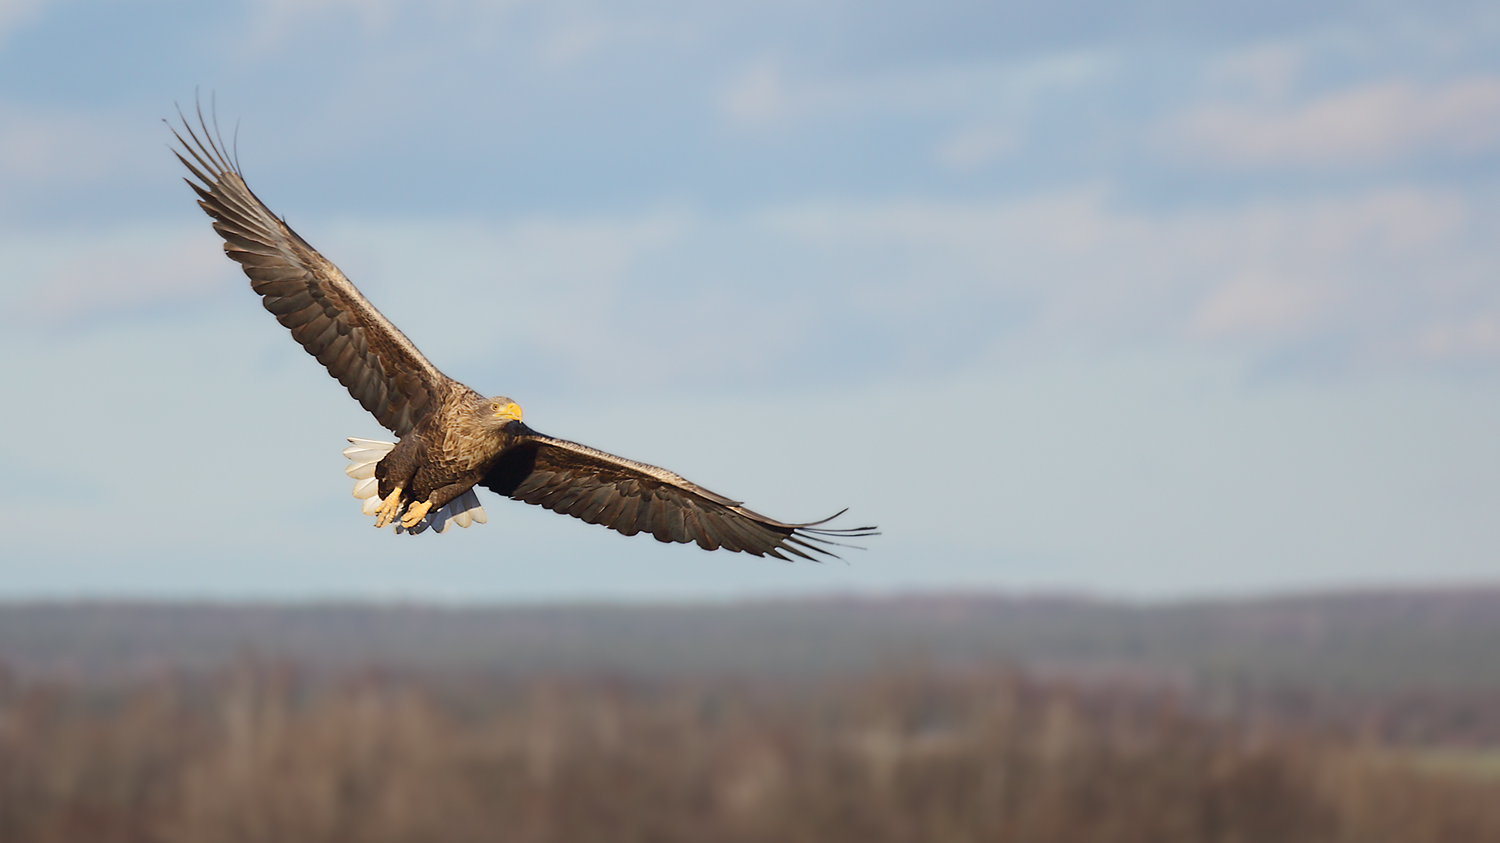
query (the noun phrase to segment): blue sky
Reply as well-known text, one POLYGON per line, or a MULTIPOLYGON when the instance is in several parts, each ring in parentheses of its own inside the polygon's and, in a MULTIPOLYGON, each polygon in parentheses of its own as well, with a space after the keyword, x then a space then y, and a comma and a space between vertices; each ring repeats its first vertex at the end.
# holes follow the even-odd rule
POLYGON ((8 0, 0 5, 0 368, 0 512, 0 596, 353 597, 474 600, 638 599, 934 589, 1062 590, 1150 598, 1500 578, 1500 9, 1481 2, 1185 3, 520 2, 300 0, 220 3, 8 0), (842 508, 886 531, 840 564, 788 564, 622 537, 537 509, 486 497, 487 526, 414 539, 370 529, 343 476, 342 437, 383 433, 260 307, 192 200, 161 121, 202 91, 258 194, 343 271, 451 377, 519 400, 536 429, 670 468, 780 519, 812 519, 842 508))

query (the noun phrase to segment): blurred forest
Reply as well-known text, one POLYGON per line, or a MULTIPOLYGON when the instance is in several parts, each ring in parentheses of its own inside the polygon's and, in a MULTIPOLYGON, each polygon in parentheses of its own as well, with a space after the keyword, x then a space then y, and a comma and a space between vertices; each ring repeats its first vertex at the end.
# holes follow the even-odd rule
POLYGON ((749 603, 713 606, 486 608, 69 604, 0 607, 0 842, 201 843, 272 841, 1096 841, 1158 843, 1500 841, 1500 592, 1374 594, 1150 607, 1091 602, 967 597, 749 603))

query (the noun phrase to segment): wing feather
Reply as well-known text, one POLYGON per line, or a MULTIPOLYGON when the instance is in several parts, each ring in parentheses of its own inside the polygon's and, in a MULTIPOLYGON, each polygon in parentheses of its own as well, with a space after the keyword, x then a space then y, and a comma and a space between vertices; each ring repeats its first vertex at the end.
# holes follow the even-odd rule
POLYGON ((610 489, 602 486, 592 490, 583 505, 572 510, 568 513, 590 524, 601 524, 600 514, 613 498, 610 489))
POLYGON ((182 147, 173 151, 194 178, 187 179, 223 241, 226 254, 241 265, 266 309, 319 361, 382 426, 403 437, 435 403, 432 399, 452 383, 332 265, 264 205, 247 186, 238 168, 199 111, 199 131, 195 131, 184 116, 181 132, 171 129, 182 147))
POLYGON ((619 513, 612 522, 605 524, 626 536, 634 536, 640 532, 640 510, 641 498, 637 496, 622 496, 619 513))
POLYGON ((836 555, 827 547, 840 545, 840 541, 877 534, 874 527, 834 528, 822 526, 832 519, 806 523, 779 522, 752 511, 737 502, 702 487, 668 470, 622 458, 573 442, 552 438, 523 427, 519 442, 498 458, 481 483, 496 493, 607 527, 627 536, 647 532, 661 542, 695 543, 706 550, 722 549, 784 559, 789 555, 809 559, 836 555))

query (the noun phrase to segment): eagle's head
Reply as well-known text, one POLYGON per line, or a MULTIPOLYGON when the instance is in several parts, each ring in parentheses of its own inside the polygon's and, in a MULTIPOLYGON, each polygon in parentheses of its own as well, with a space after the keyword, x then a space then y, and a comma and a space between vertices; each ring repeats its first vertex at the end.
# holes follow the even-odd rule
POLYGON ((501 396, 486 398, 480 398, 475 403, 476 414, 480 418, 483 427, 493 430, 497 430, 514 421, 520 421, 522 417, 522 411, 519 405, 508 397, 501 396))

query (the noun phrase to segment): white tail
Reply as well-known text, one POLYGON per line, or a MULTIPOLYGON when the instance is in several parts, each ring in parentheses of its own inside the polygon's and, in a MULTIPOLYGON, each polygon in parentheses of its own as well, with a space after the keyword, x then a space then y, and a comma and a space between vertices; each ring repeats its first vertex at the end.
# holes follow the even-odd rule
MULTIPOLYGON (((363 501, 362 510, 365 515, 374 516, 380 504, 375 468, 377 463, 395 447, 394 443, 350 437, 351 446, 342 452, 352 462, 346 469, 346 474, 355 480, 353 496, 363 501)), ((465 529, 472 523, 486 523, 487 518, 472 487, 438 510, 430 513, 409 532, 417 534, 431 528, 440 534, 454 524, 465 529)), ((396 533, 407 532, 397 522, 396 533)))

